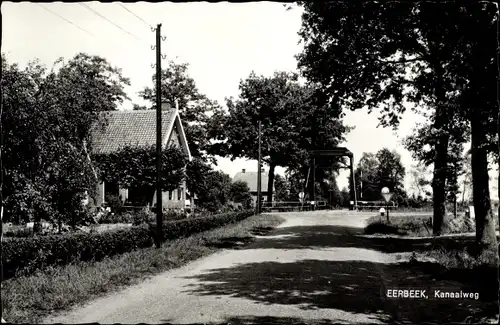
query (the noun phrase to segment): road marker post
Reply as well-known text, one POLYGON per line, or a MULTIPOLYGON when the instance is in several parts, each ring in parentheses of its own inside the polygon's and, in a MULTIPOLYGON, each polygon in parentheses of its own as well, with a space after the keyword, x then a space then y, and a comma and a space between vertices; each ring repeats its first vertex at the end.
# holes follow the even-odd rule
POLYGON ((389 206, 388 204, 391 199, 391 198, 393 195, 393 193, 391 193, 388 187, 384 187, 383 189, 382 187, 381 194, 382 196, 386 202, 386 213, 387 221, 389 224, 389 206))

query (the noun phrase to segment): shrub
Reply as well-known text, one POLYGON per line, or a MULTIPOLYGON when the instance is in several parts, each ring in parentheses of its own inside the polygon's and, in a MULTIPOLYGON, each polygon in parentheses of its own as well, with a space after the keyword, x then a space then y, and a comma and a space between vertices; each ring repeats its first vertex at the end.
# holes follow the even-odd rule
POLYGON ((137 225, 144 224, 149 222, 153 222, 155 219, 155 215, 148 206, 140 210, 138 213, 134 214, 133 222, 133 225, 137 225))
MULTIPOLYGON (((188 236, 195 233, 206 231, 243 220, 254 214, 253 209, 240 212, 233 212, 209 216, 190 218, 182 220, 168 221, 164 222, 163 227, 163 240, 172 240, 188 236)), ((152 236, 156 236, 156 224, 150 222, 149 226, 152 236)))
POLYGON ((191 215, 204 216, 212 215, 215 214, 205 208, 196 206, 198 207, 195 207, 194 211, 195 212, 191 215))
MULTIPOLYGON (((53 265, 63 265, 78 261, 84 261, 101 260, 106 257, 131 251, 140 248, 152 246, 156 228, 154 224, 149 223, 149 226, 138 226, 99 233, 87 233, 83 232, 37 236, 26 238, 12 238, 2 242, 2 259, 5 279, 12 278, 18 271, 22 274, 29 274, 53 265)), ((252 215, 253 210, 236 213, 232 213, 165 222, 163 228, 163 240, 172 240, 240 221, 252 215)), ((147 214, 147 209, 143 214, 147 214)))
POLYGON ((397 226, 389 224, 385 222, 381 221, 376 221, 372 223, 371 223, 366 226, 364 230, 365 234, 391 234, 400 235, 404 234, 404 232, 400 230, 397 226))
POLYGON ((24 228, 16 228, 10 229, 4 232, 3 236, 6 237, 17 237, 19 238, 30 237, 34 235, 33 228, 28 228, 22 227, 24 228))
POLYGON ((64 265, 76 261, 81 261, 100 260, 104 257, 131 251, 137 248, 144 248, 152 245, 152 241, 149 235, 147 227, 133 227, 128 229, 122 230, 111 231, 100 233, 72 233, 57 235, 36 236, 29 238, 13 238, 2 243, 2 259, 4 270, 4 277, 9 278, 15 275, 17 271, 21 270, 25 273, 31 273, 37 270, 52 265, 64 265))
POLYGON ((135 215, 128 212, 124 212, 126 213, 118 213, 120 214, 114 213, 106 213, 100 218, 99 223, 102 224, 126 223, 133 223, 134 219, 135 219, 135 215))
POLYGON ((187 213, 184 211, 168 210, 164 210, 163 213, 163 220, 167 221, 178 220, 186 219, 187 217, 187 213))
POLYGON ((119 196, 117 195, 107 195, 106 197, 106 201, 107 207, 110 207, 112 212, 116 214, 122 212, 123 204, 123 203, 119 196))

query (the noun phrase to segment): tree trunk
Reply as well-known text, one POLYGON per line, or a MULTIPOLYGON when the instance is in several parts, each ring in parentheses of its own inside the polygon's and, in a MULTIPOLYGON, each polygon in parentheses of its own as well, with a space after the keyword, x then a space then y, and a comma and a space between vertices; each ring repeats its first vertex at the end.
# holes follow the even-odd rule
POLYGON ((477 116, 473 116, 471 120, 471 163, 473 186, 473 197, 476 226, 476 241, 481 247, 482 262, 491 265, 497 265, 498 257, 498 249, 495 231, 495 225, 490 196, 489 187, 488 160, 488 152, 484 145, 487 141, 481 121, 477 116))
POLYGON ((436 106, 435 119, 433 128, 439 132, 435 146, 434 168, 432 185, 433 193, 433 235, 438 236, 442 234, 446 216, 446 186, 448 162, 448 152, 450 135, 449 130, 450 116, 446 98, 446 92, 442 77, 444 72, 437 53, 434 53, 434 60, 430 63, 436 75, 434 91, 436 102, 436 106))
POLYGON ((270 165, 268 181, 267 196, 267 202, 272 202, 273 189, 274 181, 275 165, 271 163, 270 165))
MULTIPOLYGON (((446 176, 447 162, 449 138, 448 132, 444 131, 439 137, 435 147, 436 154, 434 160, 434 167, 432 187, 433 189, 433 234, 436 236, 441 236, 446 214, 446 176)), ((445 112, 441 112, 446 108, 440 107, 436 113, 436 128, 441 131, 446 122, 447 124, 447 117, 445 112)))
POLYGON ((465 183, 466 181, 464 177, 463 187, 462 198, 462 206, 466 205, 465 204, 465 197, 466 185, 465 183))
MULTIPOLYGON (((498 213, 497 217, 498 219, 497 221, 500 226, 500 110, 499 108, 498 115, 497 127, 498 143, 498 161, 497 161, 499 168, 499 173, 497 181, 498 181, 498 187, 497 189, 499 201, 498 204, 498 213)), ((500 279, 500 267, 497 267, 497 279, 500 279)), ((497 79, 497 90, 499 86, 500 88, 500 79, 497 79)), ((497 245, 499 261, 500 259, 500 246, 499 248, 497 245)), ((498 295, 498 300, 500 303, 500 288, 499 286, 498 295)), ((499 316, 498 323, 500 325, 500 318, 499 316)), ((496 235, 496 230, 495 233, 496 235)))

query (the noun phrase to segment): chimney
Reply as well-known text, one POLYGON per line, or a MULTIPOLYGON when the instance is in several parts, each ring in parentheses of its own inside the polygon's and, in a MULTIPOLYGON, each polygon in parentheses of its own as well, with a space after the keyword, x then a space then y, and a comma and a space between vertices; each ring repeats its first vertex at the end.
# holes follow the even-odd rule
POLYGON ((245 173, 246 171, 246 169, 242 169, 242 173, 245 173))

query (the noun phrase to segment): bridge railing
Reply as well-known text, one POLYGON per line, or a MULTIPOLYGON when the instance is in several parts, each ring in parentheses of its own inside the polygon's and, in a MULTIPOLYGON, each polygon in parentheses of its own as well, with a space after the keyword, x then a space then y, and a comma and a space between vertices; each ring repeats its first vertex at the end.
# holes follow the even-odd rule
POLYGON ((274 201, 272 202, 262 202, 262 211, 265 212, 278 211, 276 212, 297 211, 302 211, 319 210, 328 208, 327 201, 317 201, 313 204, 310 202, 304 202, 304 203, 297 201, 274 201))
POLYGON ((365 210, 374 211, 372 210, 377 210, 381 208, 392 210, 396 210, 399 208, 398 207, 397 203, 393 202, 386 203, 385 201, 357 201, 357 207, 356 207, 358 211, 365 210))

